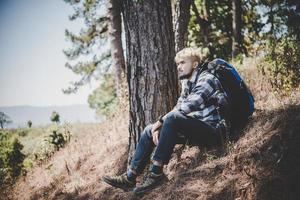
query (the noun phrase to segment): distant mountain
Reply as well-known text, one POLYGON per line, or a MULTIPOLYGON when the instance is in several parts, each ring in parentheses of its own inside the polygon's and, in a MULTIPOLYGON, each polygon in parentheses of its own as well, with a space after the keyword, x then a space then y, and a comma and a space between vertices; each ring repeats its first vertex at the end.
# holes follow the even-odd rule
POLYGON ((67 122, 98 122, 101 120, 96 118, 95 112, 87 105, 73 105, 69 106, 51 106, 47 107, 29 106, 18 106, 4 107, 0 107, 0 111, 4 112, 6 114, 12 119, 13 123, 5 126, 8 128, 27 127, 27 121, 30 120, 33 122, 33 126, 37 126, 44 125, 51 123, 50 117, 53 111, 58 112, 60 116, 60 120, 62 123, 67 122))

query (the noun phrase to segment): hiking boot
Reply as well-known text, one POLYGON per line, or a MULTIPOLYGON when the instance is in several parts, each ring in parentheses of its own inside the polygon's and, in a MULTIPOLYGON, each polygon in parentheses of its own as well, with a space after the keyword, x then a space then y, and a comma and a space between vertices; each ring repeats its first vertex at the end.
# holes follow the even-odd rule
POLYGON ((135 195, 139 195, 144 194, 144 193, 153 189, 161 184, 166 178, 165 174, 163 173, 159 174, 155 174, 151 172, 148 176, 145 181, 141 186, 137 187, 133 190, 133 192, 135 195))
POLYGON ((125 172, 124 174, 117 176, 105 176, 102 178, 102 182, 103 181, 114 187, 122 189, 125 191, 130 191, 135 187, 136 183, 136 181, 135 180, 131 181, 129 180, 125 172))

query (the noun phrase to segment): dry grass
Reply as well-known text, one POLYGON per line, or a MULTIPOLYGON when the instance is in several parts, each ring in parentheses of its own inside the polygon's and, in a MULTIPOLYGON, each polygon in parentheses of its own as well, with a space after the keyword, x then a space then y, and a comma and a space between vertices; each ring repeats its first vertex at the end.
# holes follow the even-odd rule
POLYGON ((13 188, 11 199, 62 199, 74 197, 80 195, 85 195, 95 191, 101 187, 98 181, 101 176, 106 173, 117 173, 124 168, 127 141, 128 119, 126 112, 122 112, 119 116, 115 116, 111 119, 102 124, 81 124, 72 127, 72 131, 76 135, 66 147, 55 153, 51 159, 44 163, 34 168, 24 177, 20 178, 13 188))
POLYGON ((216 156, 212 152, 200 150, 195 147, 186 147, 181 154, 174 154, 169 164, 164 170, 169 180, 162 186, 141 197, 136 197, 131 194, 98 182, 99 178, 104 174, 111 174, 120 173, 125 170, 126 156, 126 147, 128 138, 128 119, 127 112, 122 112, 103 123, 98 125, 81 125, 73 129, 77 132, 78 137, 74 138, 66 147, 55 154, 48 162, 36 167, 25 177, 21 177, 10 193, 10 199, 153 199, 207 199, 211 200, 230 199, 240 200, 249 199, 295 199, 300 196, 300 186, 299 182, 300 176, 300 100, 300 95, 297 91, 288 97, 280 97, 273 93, 265 78, 259 74, 254 66, 256 60, 246 60, 245 65, 249 68, 240 67, 240 71, 248 83, 255 97, 257 110, 248 126, 244 131, 239 140, 231 144, 228 153, 216 156))

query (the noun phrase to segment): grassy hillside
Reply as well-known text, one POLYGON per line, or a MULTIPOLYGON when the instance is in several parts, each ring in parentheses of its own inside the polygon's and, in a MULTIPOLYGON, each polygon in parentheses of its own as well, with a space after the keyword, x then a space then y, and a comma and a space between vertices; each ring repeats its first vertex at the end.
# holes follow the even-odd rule
POLYGON ((141 197, 135 197, 130 193, 126 193, 98 181, 100 177, 106 174, 122 173, 126 166, 126 150, 128 138, 128 116, 126 112, 119 112, 104 123, 96 125, 80 125, 73 130, 77 133, 65 147, 53 155, 49 160, 36 166, 24 176, 20 178, 11 190, 7 191, 9 199, 153 199, 227 199, 297 199, 300 195, 300 185, 298 181, 300 177, 300 92, 295 90, 285 97, 273 92, 265 77, 258 73, 256 66, 258 61, 254 59, 248 59, 238 68, 254 94, 256 101, 256 110, 252 119, 237 141, 230 142, 226 148, 226 152, 220 155, 215 149, 205 150, 194 147, 187 147, 173 156, 169 164, 164 170, 169 180, 165 184, 141 197))

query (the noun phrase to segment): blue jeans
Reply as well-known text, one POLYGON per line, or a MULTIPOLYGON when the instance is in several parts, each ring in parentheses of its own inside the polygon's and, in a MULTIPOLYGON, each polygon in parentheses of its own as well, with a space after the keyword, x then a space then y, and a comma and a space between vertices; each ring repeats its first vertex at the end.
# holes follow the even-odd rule
MULTIPOLYGON (((184 115, 178 111, 172 111, 166 117, 160 131, 159 141, 153 155, 152 160, 157 161, 163 164, 168 164, 172 153, 175 146, 178 142, 180 138, 179 133, 194 144, 201 146, 209 146, 216 145, 220 143, 220 137, 217 130, 212 126, 206 123, 196 119, 184 115)), ((154 149, 155 145, 152 139, 152 135, 151 131, 153 124, 149 124, 144 130, 139 141, 136 149, 130 164, 130 168, 138 174, 142 173, 145 167, 150 160, 150 157, 154 149)))

